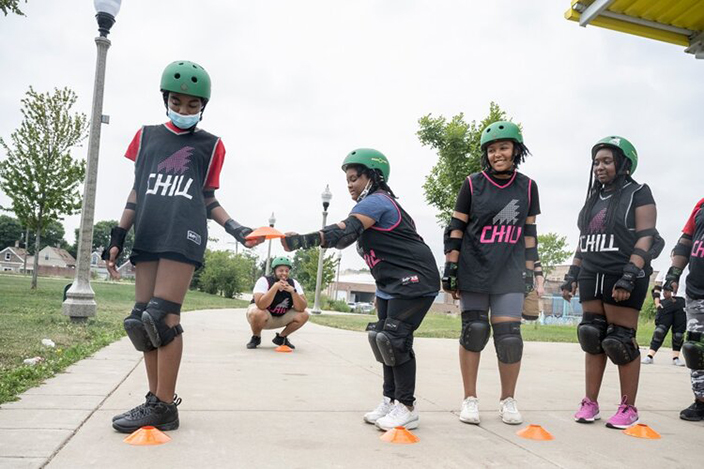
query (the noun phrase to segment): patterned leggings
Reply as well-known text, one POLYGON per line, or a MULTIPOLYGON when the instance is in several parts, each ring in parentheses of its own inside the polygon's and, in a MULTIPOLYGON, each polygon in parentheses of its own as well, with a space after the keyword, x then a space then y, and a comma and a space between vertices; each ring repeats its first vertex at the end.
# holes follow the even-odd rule
MULTIPOLYGON (((687 304, 686 308, 687 318, 687 331, 694 332, 704 333, 704 300, 694 300, 687 297, 687 304)), ((692 387, 695 397, 700 399, 704 398, 704 370, 691 370, 691 379, 692 387)))

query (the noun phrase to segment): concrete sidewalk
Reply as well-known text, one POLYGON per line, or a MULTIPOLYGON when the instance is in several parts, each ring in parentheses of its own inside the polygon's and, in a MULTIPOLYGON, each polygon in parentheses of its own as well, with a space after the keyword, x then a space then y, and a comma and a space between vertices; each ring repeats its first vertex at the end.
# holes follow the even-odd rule
POLYGON ((678 412, 692 401, 687 369, 670 366, 669 350, 662 349, 654 365, 643 366, 638 406, 642 420, 663 435, 661 440, 640 440, 605 427, 603 423, 616 409, 619 398, 616 368, 609 364, 601 394, 602 422, 590 425, 577 425, 571 417, 583 396, 583 354, 577 344, 526 343, 517 399, 526 423, 541 424, 555 436, 555 441, 541 442, 520 439, 514 433, 524 426, 505 426, 498 417, 498 373, 492 344, 487 345, 478 380, 482 423, 479 427, 460 423, 457 417, 462 398, 456 339, 415 339, 418 362, 417 398, 422 424, 414 433, 422 440, 416 445, 393 445, 379 441, 380 431, 362 422, 362 414, 376 406, 381 396, 381 367, 373 359, 365 334, 308 324, 291 338, 297 349, 291 354, 275 353, 271 331, 265 331, 261 348, 249 351, 244 346, 250 336, 243 310, 208 310, 183 314, 185 348, 177 392, 184 399, 179 409, 182 428, 169 434, 173 441, 162 446, 134 447, 121 442, 125 436, 111 429, 111 417, 141 402, 146 391, 146 378, 140 356, 126 338, 69 368, 66 372, 23 394, 20 401, 3 405, 0 411, 0 468, 162 467, 323 468, 348 467, 387 468, 395 464, 404 467, 618 467, 661 468, 694 467, 704 437, 703 424, 679 421, 678 412))

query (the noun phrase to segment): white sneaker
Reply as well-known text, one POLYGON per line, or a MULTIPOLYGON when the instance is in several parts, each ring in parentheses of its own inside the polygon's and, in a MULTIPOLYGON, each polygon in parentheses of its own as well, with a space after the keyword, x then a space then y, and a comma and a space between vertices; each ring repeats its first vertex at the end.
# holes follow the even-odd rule
POLYGON ((464 399, 462 403, 461 413, 459 417, 460 421, 470 424, 479 424, 480 420, 478 406, 478 398, 470 396, 464 399))
POLYGON ((677 366, 681 367, 685 366, 685 362, 680 359, 680 357, 677 357, 673 359, 672 364, 675 366, 677 366))
POLYGON ((500 402, 500 415, 504 423, 514 425, 521 424, 523 420, 521 415, 517 408, 517 404, 514 398, 508 397, 500 402))
POLYGON ((403 404, 397 401, 390 412, 385 416, 376 420, 376 426, 380 429, 386 431, 396 427, 402 426, 409 430, 417 428, 419 424, 419 418, 416 405, 412 411, 403 404))
POLYGON ((641 361, 642 364, 653 364, 654 360, 653 357, 651 357, 646 355, 641 361))
POLYGON ((366 423, 373 424, 379 419, 385 416, 393 409, 394 405, 389 397, 383 397, 383 399, 379 405, 372 411, 365 414, 363 418, 366 423))

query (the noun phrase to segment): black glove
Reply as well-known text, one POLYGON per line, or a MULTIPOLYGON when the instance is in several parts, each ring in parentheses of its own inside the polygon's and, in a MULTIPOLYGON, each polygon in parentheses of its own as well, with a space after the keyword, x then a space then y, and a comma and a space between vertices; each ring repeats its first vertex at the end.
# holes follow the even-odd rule
POLYGON ((294 235, 288 235, 284 238, 286 245, 290 251, 301 249, 307 249, 321 245, 321 237, 320 232, 317 231, 315 232, 303 235, 296 234, 294 235))
POLYGON ((623 271, 622 277, 615 283, 614 288, 619 288, 627 291, 632 292, 635 287, 636 279, 644 275, 644 271, 631 262, 630 262, 624 266, 623 271))
POLYGON ((572 292, 573 290, 573 284, 577 282, 581 268, 580 266, 574 264, 570 266, 570 267, 567 273, 564 277, 565 283, 561 284, 560 289, 565 291, 572 292))
POLYGON ((225 224, 224 227, 227 233, 234 237, 237 241, 246 246, 247 241, 246 236, 253 232, 251 228, 243 226, 238 223, 233 219, 229 219, 225 224))
POLYGON ((442 284, 443 290, 450 292, 457 291, 457 282, 458 264, 455 262, 445 262, 444 272, 442 278, 442 284))
POLYGON ((116 226, 111 229, 111 237, 110 242, 108 247, 104 249, 101 255, 101 258, 106 261, 109 261, 110 257, 110 250, 114 247, 118 247, 118 252, 115 258, 118 258, 122 252, 125 240, 128 230, 125 229, 118 226, 116 226))
POLYGON ((668 270, 664 280, 663 287, 665 290, 672 291, 674 290, 673 283, 679 284, 680 279, 683 269, 673 266, 671 266, 668 270))
POLYGON ((525 284, 525 288, 524 295, 527 296, 534 290, 534 270, 528 269, 526 268, 523 275, 525 284))

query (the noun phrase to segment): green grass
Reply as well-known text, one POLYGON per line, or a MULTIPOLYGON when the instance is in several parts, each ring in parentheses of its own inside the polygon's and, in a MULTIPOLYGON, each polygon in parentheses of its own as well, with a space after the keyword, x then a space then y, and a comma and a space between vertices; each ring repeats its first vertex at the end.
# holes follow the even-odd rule
MULTIPOLYGON (((15 399, 18 394, 63 370, 71 364, 84 358, 125 335, 122 325, 123 318, 128 314, 134 303, 134 284, 95 281, 91 283, 96 295, 98 306, 97 315, 82 324, 75 324, 62 314, 62 295, 64 286, 68 283, 68 279, 40 278, 37 290, 30 290, 30 277, 7 275, 0 275, 0 404, 15 399), (39 356, 45 360, 36 366, 23 365, 23 359, 39 356), (56 342, 56 348, 47 348, 40 344, 45 337, 56 342)), ((246 302, 190 291, 184 302, 184 311, 203 309, 246 307, 246 302)))
MULTIPOLYGON (((536 323, 527 323, 522 326, 522 335, 525 341, 562 342, 577 343, 576 325, 540 325, 536 323)), ((430 312, 414 335, 418 337, 449 338, 458 339, 461 328, 461 318, 445 314, 430 312)), ((312 315, 311 319, 314 323, 335 328, 357 331, 364 331, 368 323, 374 320, 376 316, 355 314, 323 315, 312 315)), ((638 326, 637 339, 638 343, 644 346, 649 344, 654 328, 653 322, 644 322, 638 326)), ((670 339, 666 338, 665 344, 669 344, 670 339)))

